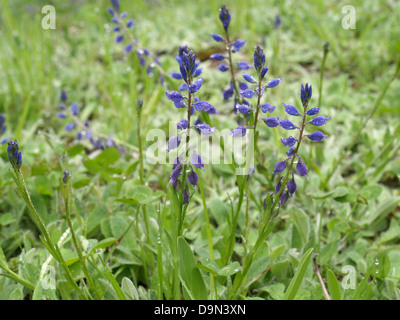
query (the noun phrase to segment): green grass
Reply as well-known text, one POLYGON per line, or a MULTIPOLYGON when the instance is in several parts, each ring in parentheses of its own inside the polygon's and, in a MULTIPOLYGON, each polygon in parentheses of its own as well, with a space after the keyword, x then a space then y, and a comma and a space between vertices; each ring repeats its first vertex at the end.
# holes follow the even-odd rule
MULTIPOLYGON (((260 125, 259 154, 250 192, 249 215, 250 228, 246 244, 242 240, 246 223, 245 205, 240 209, 232 254, 226 255, 226 245, 231 236, 231 225, 240 196, 236 178, 229 165, 206 165, 206 171, 201 173, 201 190, 196 190, 186 211, 182 212, 176 194, 168 187, 171 165, 140 165, 138 123, 135 100, 144 99, 141 123, 142 144, 146 150, 145 135, 149 129, 158 128, 167 132, 169 121, 177 122, 184 117, 165 97, 165 90, 176 90, 180 83, 167 78, 163 88, 156 77, 147 77, 134 54, 124 57, 123 46, 114 43, 107 1, 75 1, 73 5, 58 1, 12 1, 0 0, 0 112, 5 114, 8 127, 5 136, 18 139, 23 156, 22 173, 33 203, 54 244, 58 243, 62 257, 52 257, 39 237, 42 233, 19 194, 12 178, 5 144, 0 149, 0 266, 0 299, 81 299, 66 276, 63 263, 67 264, 73 278, 87 298, 128 299, 232 298, 237 299, 325 299, 311 261, 311 250, 319 255, 320 272, 333 299, 400 299, 400 259, 399 249, 400 221, 400 121, 400 82, 395 73, 400 51, 398 32, 400 5, 394 1, 353 1, 357 16, 355 31, 341 27, 343 1, 267 1, 225 1, 232 14, 230 35, 248 41, 235 60, 251 62, 255 45, 260 43, 266 51, 269 79, 280 77, 283 83, 263 99, 277 106, 276 115, 283 117, 282 102, 300 107, 299 85, 307 82, 313 85, 312 108, 321 100, 321 114, 333 117, 322 130, 330 137, 317 145, 304 141, 300 152, 309 169, 309 180, 297 179, 298 191, 279 212, 278 223, 256 251, 246 276, 242 279, 244 250, 250 250, 257 242, 262 201, 274 188, 271 171, 284 152, 279 140, 284 132, 260 125), (79 102, 80 121, 90 120, 92 130, 106 137, 111 134, 127 147, 122 157, 114 148, 89 154, 90 144, 86 141, 78 148, 74 133, 64 131, 66 121, 56 118, 61 88, 66 88, 70 102, 79 102), (62 175, 59 157, 67 151, 71 154, 68 167, 72 176, 72 220, 78 243, 71 236, 59 179, 62 175), (57 30, 42 30, 41 6, 53 3, 57 12, 57 30), (46 278, 45 262, 56 271, 56 288, 44 290, 41 281, 46 278), (319 97, 320 76, 324 41, 329 41, 330 49, 325 62, 322 93, 319 97), (344 289, 345 266, 355 269, 355 287, 344 289), (279 30, 274 30, 273 21, 278 12, 283 22, 279 30), (86 280, 87 271, 97 286, 98 292, 86 280), (88 269, 81 262, 76 247, 80 247, 88 269), (182 221, 182 234, 176 224, 182 221)), ((215 106, 220 114, 210 117, 211 124, 221 130, 238 126, 230 113, 231 103, 223 103, 221 90, 228 87, 228 75, 219 72, 207 58, 210 53, 221 51, 221 46, 210 39, 209 33, 224 33, 217 14, 222 1, 156 1, 122 1, 121 7, 135 19, 134 36, 160 58, 163 69, 167 72, 178 71, 174 56, 180 45, 187 44, 202 60, 204 83, 200 96, 215 106)))

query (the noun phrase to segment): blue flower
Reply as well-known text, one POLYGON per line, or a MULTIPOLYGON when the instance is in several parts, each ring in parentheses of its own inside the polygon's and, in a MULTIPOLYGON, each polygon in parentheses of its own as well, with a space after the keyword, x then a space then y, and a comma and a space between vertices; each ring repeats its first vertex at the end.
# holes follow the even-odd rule
POLYGON ((274 23, 274 27, 277 28, 281 25, 281 19, 279 14, 276 14, 274 23))
POLYGON ((320 141, 328 137, 328 136, 323 133, 324 132, 318 131, 316 131, 309 135, 306 135, 309 139, 315 142, 320 141))
POLYGON ((254 52, 254 65, 257 71, 259 71, 264 67, 265 61, 265 55, 263 50, 261 46, 257 45, 254 52))
POLYGON ((240 39, 236 40, 233 44, 232 48, 232 52, 236 52, 240 51, 240 47, 241 49, 245 44, 247 41, 245 40, 240 39))
POLYGON ((196 187, 198 182, 199 178, 198 174, 192 169, 188 176, 187 177, 188 182, 194 187, 196 187))
POLYGON ((279 193, 280 189, 281 191, 282 185, 282 177, 281 177, 275 187, 275 192, 276 194, 279 193))
POLYGON ((256 83, 256 81, 251 75, 247 74, 243 74, 243 78, 250 83, 256 83))
POLYGON ((68 97, 66 91, 63 89, 61 90, 60 101, 65 103, 66 102, 68 101, 68 97))
POLYGON ((266 86, 267 88, 271 88, 275 87, 280 84, 281 80, 282 82, 281 78, 275 78, 277 79, 273 79, 268 82, 266 86))
POLYGON ((251 65, 246 62, 237 62, 238 68, 242 70, 247 70, 253 67, 252 65, 251 65))
POLYGON ((280 122, 279 119, 273 117, 270 117, 266 118, 259 118, 264 121, 268 127, 275 127, 279 126, 280 122))
POLYGON ((111 3, 115 10, 118 11, 120 8, 120 1, 118 0, 111 0, 111 3))
POLYGON ((197 128, 200 130, 201 134, 205 135, 206 136, 210 135, 215 131, 216 127, 211 127, 207 124, 203 124, 205 123, 197 125, 197 128))
POLYGON ((290 147, 286 153, 288 157, 292 156, 293 155, 295 151, 295 147, 293 146, 294 147, 290 147))
POLYGON ((239 93, 244 97, 247 98, 252 98, 254 95, 255 94, 253 90, 249 89, 247 89, 239 93))
POLYGON ((223 63, 224 64, 220 64, 217 68, 222 72, 227 72, 225 71, 229 70, 229 66, 228 65, 223 63))
POLYGON ((239 89, 243 91, 248 89, 248 87, 247 83, 243 82, 239 82, 239 89))
POLYGON ((246 115, 247 114, 253 111, 253 110, 250 106, 245 104, 241 104, 236 106, 238 111, 241 113, 246 115))
POLYGON ((65 130, 69 131, 73 130, 76 126, 76 124, 74 123, 69 123, 65 126, 65 130))
POLYGON ((177 148, 180 144, 181 140, 179 135, 177 136, 173 136, 169 139, 168 144, 168 148, 167 150, 168 152, 177 148))
POLYGON ((306 179, 306 177, 308 173, 307 168, 305 164, 299 156, 298 155, 299 160, 296 166, 297 173, 301 176, 304 176, 306 179))
POLYGON ((295 181, 294 178, 290 180, 289 180, 287 184, 287 187, 289 192, 292 197, 293 195, 297 189, 297 186, 295 181))
POLYGON ((129 19, 131 20, 128 20, 127 25, 126 23, 127 28, 132 28, 134 24, 134 20, 133 19, 129 19))
POLYGON ((187 128, 188 126, 188 120, 186 119, 184 119, 180 121, 177 125, 177 129, 178 129, 182 130, 187 128))
POLYGON ((124 36, 123 35, 119 35, 115 38, 115 42, 118 43, 122 42, 124 40, 124 36))
POLYGON ((71 103, 70 109, 74 116, 77 116, 78 114, 78 105, 77 103, 73 103, 72 105, 71 103))
POLYGON ((126 45, 124 52, 124 54, 127 54, 133 50, 133 45, 134 44, 130 43, 126 45))
POLYGON ((303 107, 306 104, 308 104, 308 102, 310 99, 312 95, 312 88, 311 84, 310 87, 307 82, 305 86, 304 87, 302 83, 300 93, 302 104, 303 102, 303 107))
POLYGON ((228 89, 224 90, 223 91, 223 101, 227 100, 233 96, 234 92, 234 85, 232 81, 230 83, 230 87, 228 89))
POLYGON ((219 17, 222 23, 225 30, 226 32, 228 29, 231 18, 231 15, 228 9, 225 5, 222 5, 220 9, 219 17))
POLYGON ((242 126, 238 126, 238 127, 233 130, 232 129, 231 135, 234 137, 242 137, 246 135, 246 127, 242 126))
POLYGON ((206 101, 199 101, 194 105, 196 110, 199 111, 204 111, 208 113, 214 113, 215 109, 215 107, 210 104, 206 101))
POLYGON ((191 84, 189 88, 189 92, 193 94, 194 93, 198 91, 201 87, 203 83, 203 79, 201 78, 197 80, 192 84, 191 84))
POLYGON ((297 116, 302 116, 298 110, 297 109, 297 108, 291 105, 290 105, 283 103, 284 107, 285 107, 285 111, 290 115, 297 116))
POLYGON ((297 128, 298 130, 298 127, 297 127, 290 121, 286 119, 285 119, 280 120, 279 118, 279 125, 286 130, 292 130, 297 128))
POLYGON ((166 95, 168 99, 174 102, 179 102, 183 100, 184 98, 179 92, 173 91, 171 92, 166 92, 166 95))
POLYGON ((263 67, 261 71, 261 79, 263 79, 265 75, 268 71, 269 70, 268 67, 263 67))
POLYGON ((218 34, 212 34, 210 33, 211 36, 213 40, 217 41, 218 42, 222 42, 226 40, 220 35, 218 34))
POLYGON ((286 165, 287 159, 285 160, 283 160, 276 163, 274 170, 272 173, 272 174, 279 173, 285 170, 286 169, 286 165))
POLYGON ((221 61, 225 59, 226 57, 224 55, 217 53, 210 55, 210 58, 217 61, 221 61))
POLYGON ((261 108, 262 112, 264 113, 269 112, 271 114, 276 108, 276 107, 268 103, 266 103, 262 105, 261 108))
POLYGON ((312 116, 317 114, 320 110, 318 107, 316 107, 309 109, 306 113, 307 115, 312 116))
POLYGON ((284 193, 283 191, 279 197, 279 207, 283 207, 286 203, 289 198, 289 194, 286 190, 284 193))
POLYGON ((291 136, 290 136, 287 138, 283 139, 283 138, 280 140, 284 146, 288 147, 292 147, 297 141, 298 140, 291 136))
POLYGON ((331 119, 331 117, 318 116, 316 117, 310 121, 306 123, 306 124, 310 123, 315 126, 321 126, 325 124, 327 120, 331 119))
POLYGON ((203 161, 201 157, 197 152, 193 151, 192 158, 191 156, 191 161, 192 165, 199 169, 203 169, 201 170, 205 171, 204 166, 204 165, 203 161))
POLYGON ((179 177, 181 173, 182 169, 182 164, 180 163, 178 163, 175 167, 172 174, 171 175, 169 182, 171 184, 175 187, 176 187, 178 180, 179 177))
POLYGON ((9 160, 13 167, 19 170, 22 164, 22 156, 20 151, 19 153, 19 146, 17 140, 12 140, 8 142, 8 145, 7 149, 9 160))
POLYGON ((57 114, 57 117, 61 119, 63 119, 67 117, 68 116, 64 113, 61 112, 57 114))

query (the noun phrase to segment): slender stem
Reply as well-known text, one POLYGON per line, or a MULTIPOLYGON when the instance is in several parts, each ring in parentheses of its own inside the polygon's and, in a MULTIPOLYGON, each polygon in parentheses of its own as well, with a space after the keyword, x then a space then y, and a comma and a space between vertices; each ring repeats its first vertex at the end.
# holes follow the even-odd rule
POLYGON ((323 292, 325 296, 326 300, 331 300, 331 299, 325 285, 321 275, 319 271, 319 266, 317 262, 318 253, 317 253, 313 255, 314 267, 314 271, 316 274, 323 290, 323 292))
POLYGON ((11 279, 15 281, 32 290, 36 289, 35 288, 35 285, 29 281, 21 277, 10 269, 4 270, 8 272, 9 273, 0 273, 0 276, 4 276, 11 279))
POLYGON ((237 85, 237 82, 235 76, 233 65, 231 47, 232 49, 232 44, 229 37, 229 33, 227 29, 226 32, 226 38, 227 36, 226 45, 226 51, 228 51, 228 60, 230 69, 231 77, 231 82, 233 83, 235 95, 235 102, 241 100, 239 92, 237 85))
POLYGON ((322 95, 323 79, 324 72, 327 55, 329 51, 325 49, 325 44, 324 46, 323 53, 323 57, 320 72, 320 77, 319 94, 318 103, 317 107, 320 107, 322 99, 322 95))
POLYGON ((65 204, 67 221, 71 232, 72 239, 80 261, 82 266, 82 269, 90 285, 94 290, 98 299, 102 298, 101 297, 101 294, 98 289, 96 285, 94 283, 87 266, 86 261, 83 256, 82 253, 79 243, 74 230, 72 221, 71 216, 71 203, 72 191, 70 181, 69 179, 66 186, 66 193, 64 199, 65 204))

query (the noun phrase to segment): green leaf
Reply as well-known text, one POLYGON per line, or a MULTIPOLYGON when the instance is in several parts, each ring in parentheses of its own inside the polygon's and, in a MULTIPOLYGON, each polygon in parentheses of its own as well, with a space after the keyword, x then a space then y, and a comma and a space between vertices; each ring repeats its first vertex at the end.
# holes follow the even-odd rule
POLYGON ((139 295, 137 290, 135 286, 131 280, 126 277, 125 277, 122 279, 121 286, 122 291, 127 299, 132 300, 139 300, 139 295))
POLYGON ((8 270, 8 267, 6 258, 4 253, 1 247, 0 248, 0 267, 5 270, 8 270))
POLYGON ((218 275, 220 269, 217 263, 213 260, 209 258, 203 257, 201 258, 200 259, 201 265, 198 265, 198 267, 206 271, 215 275, 218 275))
POLYGON ((191 290, 194 298, 197 299, 207 299, 207 294, 204 295, 205 285, 204 280, 200 272, 197 268, 196 262, 192 251, 187 243, 183 237, 178 237, 178 249, 180 261, 180 274, 182 279, 186 284, 187 288, 191 290), (196 270, 195 272, 192 270, 196 270))
POLYGON ((286 291, 284 296, 284 300, 292 300, 295 298, 298 291, 305 275, 306 270, 312 257, 312 254, 314 249, 310 248, 303 256, 299 264, 298 269, 296 273, 292 279, 286 291))
POLYGON ((221 269, 218 273, 221 276, 230 276, 240 271, 241 269, 241 268, 240 264, 236 261, 228 265, 221 269))
POLYGON ((119 151, 115 147, 111 147, 106 149, 101 153, 94 159, 89 159, 83 162, 84 165, 90 172, 95 173, 106 169, 111 165, 113 164, 119 159, 120 155, 119 151))
POLYGON ((363 188, 360 193, 361 196, 368 200, 372 200, 378 198, 382 192, 383 190, 383 189, 380 185, 374 184, 376 185, 371 185, 363 188))
POLYGON ((111 237, 112 238, 107 238, 102 240, 95 246, 93 248, 90 253, 90 254, 94 252, 98 249, 103 249, 108 247, 112 245, 116 242, 116 239, 111 237))
POLYGON ((326 276, 327 278, 328 291, 329 291, 331 299, 334 300, 341 300, 341 295, 339 283, 335 275, 332 270, 328 269, 326 276))

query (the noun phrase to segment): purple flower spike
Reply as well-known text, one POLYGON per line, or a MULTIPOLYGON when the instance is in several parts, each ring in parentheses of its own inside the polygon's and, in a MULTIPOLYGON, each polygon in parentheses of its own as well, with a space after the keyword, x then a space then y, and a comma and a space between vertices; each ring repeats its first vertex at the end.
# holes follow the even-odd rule
POLYGON ((292 147, 297 141, 298 140, 291 136, 287 137, 289 138, 281 139, 282 144, 287 147, 292 147))
POLYGON ((291 105, 290 105, 283 103, 284 107, 285 107, 285 111, 290 115, 297 116, 302 116, 298 110, 297 109, 297 108, 291 105))
POLYGON ((328 136, 323 133, 324 132, 318 131, 316 131, 311 134, 306 136, 309 138, 309 139, 315 142, 320 141, 328 137, 328 136))
POLYGON ((231 18, 231 15, 228 9, 225 5, 222 5, 220 9, 219 17, 222 23, 225 30, 226 32, 228 29, 231 18))
POLYGON ((57 114, 57 117, 61 119, 63 119, 67 117, 65 113, 61 113, 61 112, 57 114))
POLYGON ((302 83, 301 87, 300 94, 303 105, 307 104, 310 99, 312 95, 312 88, 311 84, 309 87, 308 82, 304 87, 302 83))
POLYGON ((279 125, 286 130, 292 130, 297 128, 298 130, 298 127, 297 127, 290 121, 286 119, 282 119, 281 121, 278 117, 279 121, 279 125))
POLYGON ((210 104, 206 101, 198 101, 194 106, 197 111, 204 111, 208 113, 212 113, 215 108, 215 107, 210 104))
POLYGON ((200 79, 196 80, 194 84, 190 85, 189 90, 189 92, 193 94, 194 93, 198 91, 201 87, 203 83, 203 78, 198 78, 200 79))
POLYGON ((292 156, 293 155, 295 151, 295 147, 293 145, 286 153, 288 157, 292 156))
POLYGON ((193 170, 192 170, 187 177, 188 182, 194 187, 196 187, 198 182, 199 178, 198 174, 193 170))
POLYGON ((71 103, 70 109, 74 116, 77 116, 78 114, 78 105, 77 103, 73 103, 72 105, 71 103))
POLYGON ((257 71, 261 70, 264 66, 265 62, 265 55, 263 50, 261 46, 257 45, 254 52, 254 65, 257 71))
POLYGON ((331 117, 318 116, 311 120, 312 121, 307 122, 307 124, 310 123, 315 126, 321 126, 325 124, 327 120, 331 119, 331 117))
POLYGON ((8 145, 7 150, 10 163, 12 164, 14 168, 20 169, 20 168, 22 164, 22 156, 20 151, 19 153, 19 146, 17 140, 12 140, 8 142, 8 145))
POLYGON ((243 82, 240 82, 239 84, 239 88, 242 92, 243 91, 248 89, 248 87, 247 83, 243 82))
POLYGON ((279 119, 273 117, 270 117, 266 118, 261 118, 261 120, 263 120, 269 128, 270 127, 275 127, 279 126, 279 119))
POLYGON ((272 174, 279 173, 285 170, 286 168, 286 164, 287 160, 284 160, 277 162, 275 166, 274 170, 272 174))
POLYGON ((281 78, 275 78, 277 79, 273 79, 268 82, 266 86, 267 88, 271 88, 275 87, 280 84, 281 80, 282 82, 281 78))
POLYGON ((246 127, 242 126, 238 126, 238 127, 233 130, 232 129, 231 135, 234 137, 242 137, 246 135, 246 127))
POLYGON ((167 150, 168 152, 175 149, 179 146, 181 141, 179 135, 177 136, 173 136, 169 139, 168 144, 168 148, 167 150))
POLYGON ((299 156, 299 160, 296 166, 296 169, 297 171, 300 176, 305 176, 303 177, 307 178, 308 171, 306 166, 305 164, 299 156))
POLYGON ((261 108, 262 112, 264 113, 269 112, 271 115, 272 113, 276 108, 276 107, 268 103, 266 103, 262 105, 261 108))

